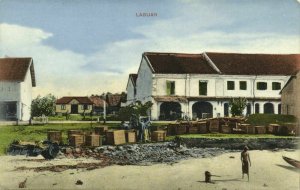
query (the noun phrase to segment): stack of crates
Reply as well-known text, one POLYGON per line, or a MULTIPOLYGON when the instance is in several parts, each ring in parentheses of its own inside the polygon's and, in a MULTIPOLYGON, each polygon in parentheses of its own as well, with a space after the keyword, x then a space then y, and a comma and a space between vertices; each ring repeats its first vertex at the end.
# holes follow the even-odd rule
POLYGON ((194 122, 190 123, 190 125, 188 127, 188 133, 191 134, 195 134, 199 133, 199 127, 198 122, 194 122))
POLYGON ((200 134, 204 134, 207 133, 207 121, 198 121, 197 126, 198 124, 198 129, 200 134))
POLYGON ((265 134, 266 132, 266 127, 264 126, 255 126, 255 133, 258 134, 265 134))
POLYGON ((170 136, 176 135, 176 127, 180 124, 177 123, 175 124, 169 124, 167 127, 167 135, 170 136))
POLYGON ((279 124, 269 124, 268 126, 267 133, 272 134, 277 134, 279 130, 280 126, 279 124))
POLYGON ((183 123, 185 124, 179 124, 175 126, 175 134, 178 135, 182 135, 187 133, 187 124, 183 123))
POLYGON ((125 144, 126 142, 125 134, 125 130, 117 130, 113 131, 107 131, 106 134, 106 143, 110 145, 116 145, 125 144))
POLYGON ((131 143, 135 143, 136 141, 136 132, 134 131, 127 131, 125 132, 126 138, 126 142, 131 143))
POLYGON ((69 136, 69 143, 71 146, 80 147, 78 146, 83 146, 85 143, 84 139, 84 135, 80 134, 73 134, 69 136))
POLYGON ((108 126, 96 126, 95 129, 95 134, 100 135, 105 135, 105 134, 108 130, 108 126))
POLYGON ((250 125, 248 125, 246 129, 247 134, 255 134, 255 127, 250 125))
POLYGON ((164 131, 156 131, 152 132, 152 141, 159 142, 165 141, 166 136, 166 132, 164 131))
POLYGON ((59 144, 62 143, 62 132, 60 131, 48 131, 47 136, 48 141, 55 142, 59 144))
POLYGON ((74 138, 78 138, 78 139, 82 137, 71 137, 74 135, 78 135, 82 136, 83 140, 83 144, 85 140, 85 136, 83 131, 81 130, 68 130, 68 140, 70 145, 74 144, 75 141, 74 138), (72 138, 72 143, 71 141, 72 138))
POLYGON ((88 135, 86 135, 85 140, 85 145, 88 146, 95 147, 102 146, 102 139, 100 135, 92 134, 88 135))
POLYGON ((232 131, 231 128, 227 125, 223 125, 221 126, 222 128, 222 132, 225 133, 229 134, 233 132, 232 131))
POLYGON ((217 119, 211 119, 210 121, 209 130, 211 133, 215 133, 219 132, 219 120, 217 119))

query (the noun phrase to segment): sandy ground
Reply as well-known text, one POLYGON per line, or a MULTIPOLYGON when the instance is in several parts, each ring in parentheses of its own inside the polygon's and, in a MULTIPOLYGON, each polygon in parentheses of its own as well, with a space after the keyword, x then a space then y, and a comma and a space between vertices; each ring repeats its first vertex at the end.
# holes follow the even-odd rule
POLYGON ((73 164, 83 162, 97 162, 96 160, 88 159, 56 159, 52 161, 37 162, 35 161, 29 161, 26 159, 42 159, 41 157, 35 158, 27 158, 24 156, 0 156, 0 189, 19 189, 19 183, 27 179, 26 185, 27 189, 142 189, 161 190, 159 189, 174 190, 197 189, 208 190, 212 189, 221 190, 254 190, 258 189, 267 190, 300 190, 300 172, 285 162, 282 158, 283 155, 300 160, 300 150, 296 151, 279 151, 275 152, 269 151, 250 151, 250 155, 252 162, 252 166, 250 169, 250 183, 246 179, 241 179, 241 170, 240 153, 227 153, 216 157, 210 158, 194 159, 184 160, 172 165, 166 164, 157 164, 149 166, 110 166, 89 171, 82 169, 77 170, 73 169, 60 172, 37 172, 31 171, 13 171, 15 168, 24 166, 28 167, 47 166, 62 164, 73 164), (204 183, 204 172, 207 170, 222 177, 212 177, 214 184, 210 184, 204 183), (80 185, 75 184, 77 180, 81 180, 84 184, 80 185))

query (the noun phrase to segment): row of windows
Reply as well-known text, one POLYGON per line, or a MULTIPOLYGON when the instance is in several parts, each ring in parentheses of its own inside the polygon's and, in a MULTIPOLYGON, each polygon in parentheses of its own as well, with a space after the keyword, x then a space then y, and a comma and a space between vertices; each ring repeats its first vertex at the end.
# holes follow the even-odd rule
MULTIPOLYGON (((166 88, 167 95, 175 95, 175 81, 167 81, 166 84, 167 90, 166 88)), ((208 81, 199 81, 199 95, 207 95, 207 87, 208 81)), ((267 82, 257 82, 256 85, 256 89, 259 90, 266 90, 268 89, 268 85, 267 82)), ((235 81, 227 81, 227 90, 235 90, 235 81)), ((239 81, 239 89, 242 90, 247 90, 247 82, 245 81, 239 81)), ((280 90, 281 88, 281 83, 277 82, 272 82, 272 90, 280 90)))
MULTIPOLYGON (((84 110, 88 110, 90 107, 90 105, 89 105, 83 104, 85 105, 81 105, 81 109, 84 110)), ((66 110, 66 105, 61 105, 61 110, 66 110)))
MULTIPOLYGON (((267 82, 257 82, 256 85, 256 89, 259 90, 266 90, 268 89, 268 85, 267 82)), ((235 81, 227 81, 227 90, 235 90, 235 81)), ((277 82, 272 82, 272 90, 281 90, 281 83, 277 82)), ((247 82, 245 81, 239 81, 239 89, 242 90, 247 90, 247 82)))

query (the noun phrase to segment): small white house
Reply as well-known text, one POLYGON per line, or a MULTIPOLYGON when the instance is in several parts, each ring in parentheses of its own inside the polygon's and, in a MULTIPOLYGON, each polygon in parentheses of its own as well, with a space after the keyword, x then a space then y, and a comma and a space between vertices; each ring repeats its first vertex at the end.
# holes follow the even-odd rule
POLYGON ((36 86, 34 67, 32 58, 0 58, 0 120, 12 120, 29 121, 31 112, 30 111, 32 99, 32 87, 36 86))
POLYGON ((253 54, 219 53, 186 54, 178 53, 150 53, 148 52, 143 54, 136 80, 135 93, 131 91, 135 88, 131 88, 130 79, 127 85, 127 94, 135 94, 134 98, 130 95, 127 99, 130 104, 132 99, 144 102, 151 101, 153 105, 151 112, 151 118, 154 120, 171 120, 180 117, 187 116, 191 118, 196 118, 226 116, 230 115, 229 110, 229 100, 232 98, 245 97, 247 100, 247 107, 244 111, 244 114, 261 113, 269 113, 280 114, 281 110, 281 98, 280 91, 293 73, 300 68, 300 54, 281 55, 275 54, 253 54))

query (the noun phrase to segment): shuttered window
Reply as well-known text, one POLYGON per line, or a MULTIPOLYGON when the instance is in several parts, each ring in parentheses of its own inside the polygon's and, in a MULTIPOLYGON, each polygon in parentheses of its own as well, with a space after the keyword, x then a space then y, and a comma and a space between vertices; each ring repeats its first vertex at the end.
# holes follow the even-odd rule
POLYGON ((167 91, 167 95, 174 95, 175 93, 175 81, 166 81, 167 91))
POLYGON ((239 82, 240 84, 240 90, 247 90, 247 82, 245 81, 241 81, 239 82))
POLYGON ((199 81, 199 95, 207 95, 207 81, 199 81))
POLYGON ((277 82, 272 82, 272 90, 280 90, 281 88, 281 83, 277 82))
POLYGON ((265 82, 257 82, 257 90, 267 90, 267 83, 265 82))
POLYGON ((227 81, 227 90, 234 90, 235 89, 235 85, 234 81, 227 81))

